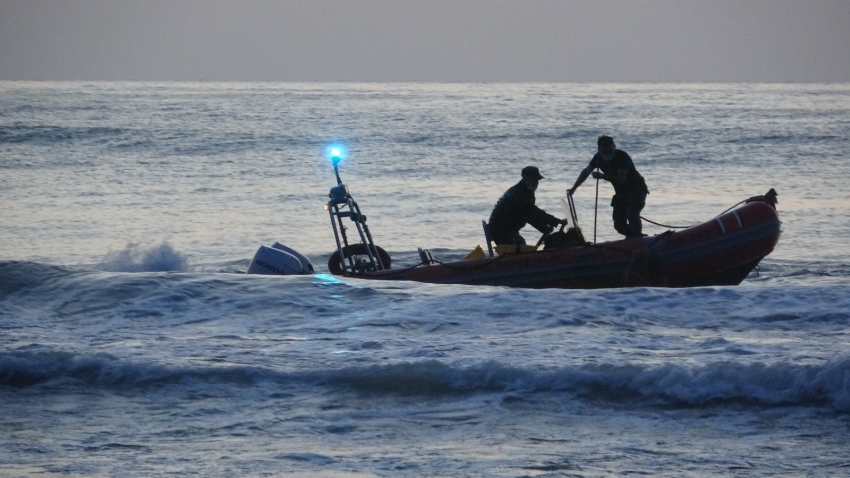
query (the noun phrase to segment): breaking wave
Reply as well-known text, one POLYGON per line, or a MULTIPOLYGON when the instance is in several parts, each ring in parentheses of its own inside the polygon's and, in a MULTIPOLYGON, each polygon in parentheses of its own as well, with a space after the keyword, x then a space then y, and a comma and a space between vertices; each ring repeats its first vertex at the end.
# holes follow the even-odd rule
POLYGON ((495 362, 469 366, 455 366, 436 361, 409 362, 389 365, 295 372, 282 372, 263 367, 241 366, 218 366, 184 367, 128 362, 106 355, 80 356, 65 352, 47 351, 15 351, 0 354, 0 386, 28 387, 44 383, 70 381, 100 388, 149 387, 156 388, 174 384, 227 384, 248 388, 270 382, 278 386, 309 385, 352 390, 367 395, 399 395, 437 398, 472 393, 507 393, 523 395, 542 393, 567 394, 576 399, 587 401, 659 406, 706 406, 731 404, 743 406, 827 406, 841 412, 850 412, 850 356, 815 365, 776 364, 720 362, 694 367, 672 364, 655 366, 637 365, 578 365, 549 370, 535 370, 508 366, 495 362))
POLYGON ((158 245, 147 248, 131 242, 123 250, 109 253, 95 266, 96 270, 107 272, 185 272, 188 268, 188 258, 183 254, 177 251, 166 241, 158 245))

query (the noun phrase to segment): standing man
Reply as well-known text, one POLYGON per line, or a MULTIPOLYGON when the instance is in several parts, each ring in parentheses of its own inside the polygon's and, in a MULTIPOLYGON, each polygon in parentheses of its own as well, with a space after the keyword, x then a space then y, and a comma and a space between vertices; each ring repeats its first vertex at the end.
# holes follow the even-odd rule
POLYGON ((568 223, 566 219, 562 220, 550 215, 535 205, 535 190, 543 177, 536 166, 528 166, 522 169, 520 182, 508 189, 498 201, 491 214, 489 221, 490 232, 494 241, 497 245, 523 245, 527 243, 518 232, 528 223, 541 232, 546 232, 547 228, 568 223))
POLYGON ((646 197, 649 193, 644 178, 638 173, 630 156, 625 152, 616 148, 613 138, 603 134, 597 139, 598 151, 588 165, 580 174, 573 187, 567 190, 567 194, 572 195, 591 173, 595 179, 603 179, 612 183, 616 193, 612 198, 614 228, 627 237, 643 237, 640 213, 645 205, 646 197), (601 173, 593 170, 599 168, 601 173))

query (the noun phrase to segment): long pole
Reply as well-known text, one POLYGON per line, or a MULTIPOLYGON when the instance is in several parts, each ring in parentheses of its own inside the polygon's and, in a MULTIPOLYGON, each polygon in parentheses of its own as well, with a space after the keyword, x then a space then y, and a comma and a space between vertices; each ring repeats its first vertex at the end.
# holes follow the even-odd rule
POLYGON ((339 175, 338 167, 339 161, 338 159, 334 158, 333 162, 334 170, 338 184, 339 185, 343 184, 339 175))
POLYGON ((597 237, 596 238, 597 224, 598 205, 599 189, 599 180, 597 177, 596 182, 596 197, 595 201, 594 222, 594 241, 592 242, 596 243, 597 237))

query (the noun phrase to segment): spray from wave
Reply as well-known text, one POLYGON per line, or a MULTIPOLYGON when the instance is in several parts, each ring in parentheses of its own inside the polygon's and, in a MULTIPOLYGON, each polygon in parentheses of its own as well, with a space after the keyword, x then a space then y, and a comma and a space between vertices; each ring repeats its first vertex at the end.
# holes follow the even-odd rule
POLYGON ((188 260, 186 256, 177 251, 166 241, 158 245, 147 248, 135 243, 129 243, 123 250, 109 253, 94 267, 98 270, 108 272, 185 272, 188 268, 188 260))

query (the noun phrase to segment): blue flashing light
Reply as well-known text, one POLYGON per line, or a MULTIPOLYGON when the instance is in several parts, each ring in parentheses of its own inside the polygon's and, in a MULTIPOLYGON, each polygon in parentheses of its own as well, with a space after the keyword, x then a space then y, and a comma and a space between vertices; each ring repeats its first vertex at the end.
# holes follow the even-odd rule
POLYGON ((333 145, 328 148, 328 154, 333 162, 334 164, 338 164, 345 156, 345 152, 343 147, 339 145, 333 145))

